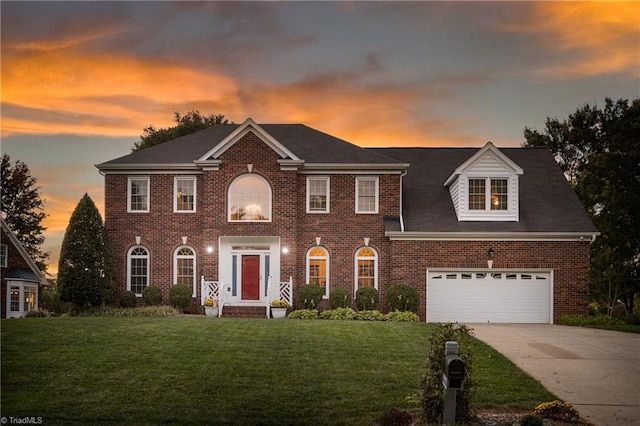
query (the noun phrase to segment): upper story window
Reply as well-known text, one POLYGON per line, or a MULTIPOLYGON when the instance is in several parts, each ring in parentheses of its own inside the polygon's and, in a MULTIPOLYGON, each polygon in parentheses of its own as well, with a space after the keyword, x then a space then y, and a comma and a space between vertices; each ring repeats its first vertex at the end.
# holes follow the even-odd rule
POLYGON ((127 268, 127 289, 133 292, 138 296, 141 296, 143 291, 149 284, 149 254, 146 248, 141 246, 134 246, 129 250, 127 268))
POLYGON ((128 212, 149 212, 149 177, 130 177, 128 180, 128 212))
POLYGON ((328 252, 322 247, 317 246, 310 249, 307 254, 307 283, 319 285, 324 288, 325 293, 324 296, 329 297, 329 259, 328 252))
POLYGON ((469 210, 482 210, 487 211, 492 210, 496 211, 501 210, 508 210, 508 179, 484 178, 481 179, 473 178, 468 181, 469 194, 468 205, 469 210))
POLYGON ((7 258, 8 260, 8 246, 4 244, 0 244, 0 267, 6 268, 8 263, 7 258))
POLYGON ((307 213, 329 213, 329 177, 307 177, 307 213))
POLYGON ((174 180, 174 212, 196 212, 196 177, 176 177, 174 180))
POLYGON ((235 179, 231 184, 229 188, 228 201, 228 220, 232 222, 253 221, 271 221, 272 199, 271 187, 265 179, 255 174, 245 174, 235 179))
POLYGON ((378 214, 378 177, 356 177, 356 213, 363 214, 378 214))

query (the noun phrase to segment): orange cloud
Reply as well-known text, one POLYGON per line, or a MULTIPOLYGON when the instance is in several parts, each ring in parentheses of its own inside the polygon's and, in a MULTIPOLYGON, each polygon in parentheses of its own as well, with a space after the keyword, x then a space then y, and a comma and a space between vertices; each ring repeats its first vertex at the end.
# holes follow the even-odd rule
POLYGON ((174 65, 163 61, 134 58, 121 55, 81 54, 71 49, 36 49, 22 50, 10 47, 3 50, 3 65, 2 70, 3 136, 21 133, 40 134, 63 134, 125 136, 138 135, 144 127, 153 124, 161 127, 170 124, 172 117, 166 113, 180 105, 205 101, 218 103, 226 112, 238 109, 235 97, 236 85, 233 79, 215 71, 203 72, 174 65))
POLYGON ((511 25, 502 27, 514 32, 531 33, 541 36, 546 48, 552 51, 557 64, 541 67, 535 70, 536 74, 546 78, 557 79, 567 79, 577 77, 586 77, 617 73, 626 74, 637 77, 640 69, 640 3, 634 2, 535 2, 536 12, 532 14, 530 24, 522 26, 511 25))

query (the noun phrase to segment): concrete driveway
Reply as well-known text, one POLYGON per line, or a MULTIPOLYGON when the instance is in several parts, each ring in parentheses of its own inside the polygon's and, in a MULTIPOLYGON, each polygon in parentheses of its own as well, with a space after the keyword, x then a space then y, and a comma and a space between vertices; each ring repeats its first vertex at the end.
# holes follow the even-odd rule
POLYGON ((538 381, 550 391, 576 408, 584 418, 598 426, 617 425, 640 425, 640 334, 625 333, 577 327, 545 324, 468 324, 474 331, 474 336, 497 350, 538 381))

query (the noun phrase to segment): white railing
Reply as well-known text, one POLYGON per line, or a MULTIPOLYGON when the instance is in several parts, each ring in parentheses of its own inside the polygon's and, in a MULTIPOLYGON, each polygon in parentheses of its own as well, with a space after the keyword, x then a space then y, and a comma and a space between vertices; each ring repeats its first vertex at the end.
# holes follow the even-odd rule
POLYGON ((268 290, 267 294, 268 296, 266 314, 269 319, 271 312, 271 302, 274 300, 281 299, 286 300, 289 304, 289 306, 293 306, 293 290, 292 277, 289 278, 289 281, 282 282, 278 282, 272 281, 272 277, 269 277, 268 286, 268 290))
POLYGON ((201 280, 201 305, 204 305, 204 301, 208 298, 212 298, 218 301, 218 317, 222 316, 223 305, 224 306, 226 302, 227 293, 224 289, 224 285, 223 282, 217 281, 206 281, 202 275, 201 280))

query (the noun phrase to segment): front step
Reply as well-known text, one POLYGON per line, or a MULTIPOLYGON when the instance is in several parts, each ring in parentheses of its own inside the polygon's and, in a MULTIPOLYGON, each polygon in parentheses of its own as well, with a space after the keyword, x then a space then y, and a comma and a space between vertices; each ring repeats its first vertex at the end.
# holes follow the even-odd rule
POLYGON ((266 306, 224 306, 222 313, 222 317, 245 318, 266 318, 266 306))

